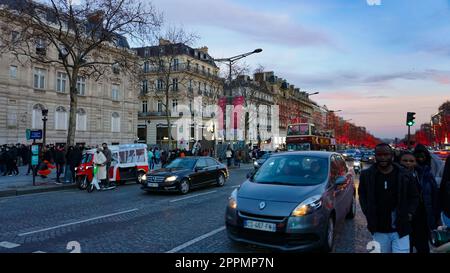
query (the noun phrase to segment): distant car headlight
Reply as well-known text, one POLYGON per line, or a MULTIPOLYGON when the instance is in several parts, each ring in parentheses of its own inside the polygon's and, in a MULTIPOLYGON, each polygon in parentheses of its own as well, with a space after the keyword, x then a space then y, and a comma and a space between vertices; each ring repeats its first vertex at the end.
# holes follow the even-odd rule
POLYGON ((235 210, 236 208, 237 210, 237 191, 239 190, 235 189, 231 194, 229 198, 228 205, 228 207, 235 210))
POLYGON ((176 180, 177 178, 177 176, 170 176, 166 178, 165 181, 168 182, 172 182, 176 180))
POLYGON ((145 174, 141 176, 141 181, 146 181, 147 179, 147 175, 145 174))
POLYGON ((349 156, 345 153, 341 154, 345 157, 349 156))
POLYGON ((291 216, 298 217, 304 216, 311 213, 321 207, 322 203, 322 199, 320 195, 316 195, 307 199, 301 203, 295 208, 291 214, 291 216))
POLYGON ((353 166, 359 167, 361 164, 361 162, 359 161, 354 161, 353 166))

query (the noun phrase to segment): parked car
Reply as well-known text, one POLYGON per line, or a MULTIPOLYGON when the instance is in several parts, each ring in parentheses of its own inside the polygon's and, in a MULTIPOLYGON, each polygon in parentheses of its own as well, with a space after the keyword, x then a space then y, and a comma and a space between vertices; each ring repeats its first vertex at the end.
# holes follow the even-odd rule
POLYGON ((362 157, 361 160, 363 162, 369 163, 371 164, 375 163, 375 155, 374 151, 368 151, 364 152, 362 157))
POLYGON ((349 150, 345 150, 343 154, 342 154, 345 160, 349 161, 354 160, 355 156, 361 153, 360 152, 358 149, 347 149, 349 150))
POLYGON ((356 206, 354 180, 354 174, 346 165, 343 157, 339 154, 331 152, 308 151, 274 154, 252 175, 243 183, 239 189, 234 190, 229 198, 225 219, 228 236, 232 241, 259 245, 284 251, 295 250, 305 250, 319 248, 326 251, 332 250, 335 236, 335 226, 345 218, 354 218, 356 211, 356 206))
POLYGON ((177 191, 182 194, 188 193, 191 189, 214 184, 218 186, 223 186, 225 183, 229 175, 227 167, 223 164, 211 157, 199 157, 187 157, 174 159, 171 163, 167 164, 164 168, 150 172, 147 176, 147 182, 142 185, 141 189, 145 191, 177 191))
POLYGON ((271 153, 266 153, 262 155, 261 158, 260 158, 255 161, 254 162, 254 168, 257 169, 273 154, 271 153))

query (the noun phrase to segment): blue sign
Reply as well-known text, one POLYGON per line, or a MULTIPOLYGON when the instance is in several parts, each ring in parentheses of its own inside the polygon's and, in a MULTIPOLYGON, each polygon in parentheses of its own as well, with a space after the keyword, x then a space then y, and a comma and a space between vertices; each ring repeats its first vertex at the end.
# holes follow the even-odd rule
POLYGON ((39 159, 37 155, 32 155, 31 162, 32 166, 34 166, 38 165, 39 161, 39 159))
POLYGON ((38 155, 39 153, 39 146, 37 145, 32 145, 31 149, 32 153, 32 155, 38 155))
POLYGON ((34 140, 37 139, 42 139, 42 130, 31 130, 30 135, 30 139, 34 140))

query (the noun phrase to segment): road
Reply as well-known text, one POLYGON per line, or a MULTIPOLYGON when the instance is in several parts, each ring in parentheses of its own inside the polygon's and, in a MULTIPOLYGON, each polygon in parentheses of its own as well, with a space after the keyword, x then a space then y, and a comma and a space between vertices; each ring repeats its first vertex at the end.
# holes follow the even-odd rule
MULTIPOLYGON (((233 244, 227 237, 224 225, 224 214, 229 194, 244 181, 249 169, 236 169, 231 171, 230 178, 224 187, 211 187, 193 191, 184 196, 170 193, 144 193, 137 184, 126 185, 111 191, 87 193, 86 191, 72 190, 0 198, 0 252, 30 253, 34 252, 65 253, 73 251, 90 252, 137 252, 154 253, 175 252, 206 253, 226 253, 269 252, 268 250, 254 246, 240 245, 233 244)), ((365 227, 365 219, 358 206, 357 216, 352 220, 348 220, 338 226, 335 252, 367 252, 366 247, 371 238, 365 227)))

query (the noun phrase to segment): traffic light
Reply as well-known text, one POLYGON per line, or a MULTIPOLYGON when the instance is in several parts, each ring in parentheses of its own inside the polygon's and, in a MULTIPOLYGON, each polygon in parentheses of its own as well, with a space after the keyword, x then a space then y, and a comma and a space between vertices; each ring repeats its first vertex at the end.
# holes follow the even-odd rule
POLYGON ((415 123, 415 114, 417 113, 413 112, 407 112, 407 116, 406 125, 409 126, 413 126, 415 123))

